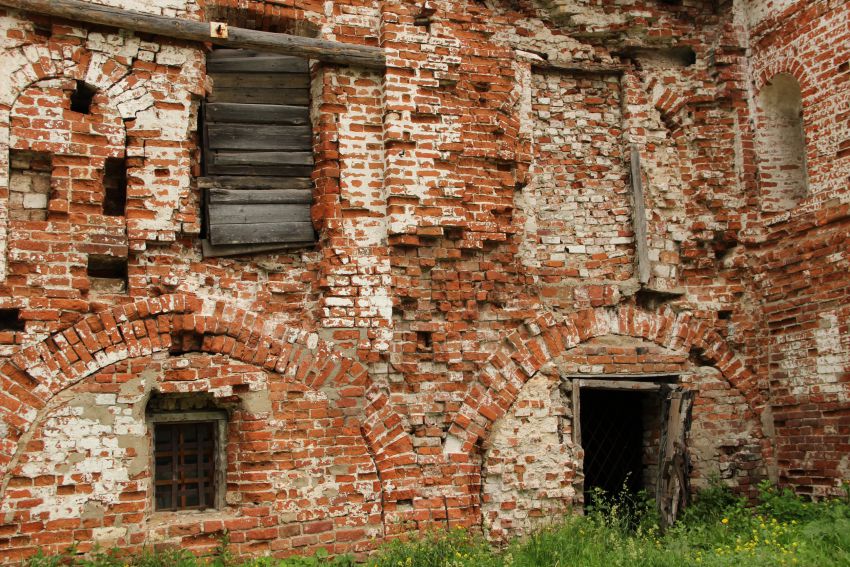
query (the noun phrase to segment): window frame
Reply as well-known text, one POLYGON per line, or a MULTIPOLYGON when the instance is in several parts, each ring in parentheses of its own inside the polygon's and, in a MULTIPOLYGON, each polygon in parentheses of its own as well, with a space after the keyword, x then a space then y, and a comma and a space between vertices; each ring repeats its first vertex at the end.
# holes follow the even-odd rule
POLYGON ((150 456, 150 505, 153 513, 194 513, 221 510, 226 506, 227 438, 227 414, 223 411, 187 411, 185 412, 163 412, 153 413, 148 416, 150 456), (155 439, 157 425, 189 425, 196 423, 212 423, 214 428, 214 440, 213 503, 205 508, 187 508, 157 509, 156 502, 156 472, 155 439))

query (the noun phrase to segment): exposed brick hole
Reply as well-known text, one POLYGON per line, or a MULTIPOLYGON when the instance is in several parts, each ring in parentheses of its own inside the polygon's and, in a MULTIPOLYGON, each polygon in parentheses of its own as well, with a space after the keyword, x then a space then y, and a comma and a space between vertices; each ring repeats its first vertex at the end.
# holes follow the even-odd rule
POLYGON ((847 72, 850 68, 850 61, 842 63, 838 67, 838 72, 842 73, 847 72))
POLYGON ((432 21, 432 17, 436 11, 432 7, 423 6, 419 14, 415 16, 414 21, 414 25, 421 27, 424 27, 426 32, 430 33, 430 28, 432 21))
POLYGON ((733 234, 728 234, 722 231, 716 231, 711 242, 711 246, 716 259, 720 261, 724 260, 738 245, 737 236, 733 234))
POLYGON ((47 219, 47 210, 51 187, 52 161, 51 154, 44 152, 38 152, 10 150, 9 206, 9 215, 11 220, 19 220, 42 221, 47 219))
POLYGON ((96 88, 80 80, 76 80, 76 89, 72 92, 70 100, 71 104, 70 109, 75 112, 83 114, 90 114, 92 101, 97 91, 96 88))
POLYGON ((416 331, 417 347, 417 352, 432 352, 432 333, 425 331, 416 331))
POLYGON ((733 312, 730 310, 720 310, 717 315, 719 320, 730 320, 733 312))
POLYGON ((850 138, 841 142, 836 153, 836 157, 841 158, 845 157, 850 156, 850 138))
POLYGON ((797 80, 789 74, 779 74, 763 87, 757 96, 758 110, 758 125, 756 138, 759 162, 759 176, 761 188, 761 206, 763 211, 770 212, 789 210, 807 195, 808 183, 806 156, 806 146, 803 123, 801 91, 797 80))
POLYGON ((655 67, 689 67, 693 65, 697 62, 697 55, 694 49, 689 46, 677 46, 668 48, 640 48, 626 49, 623 54, 636 60, 642 66, 655 67))
POLYGON ((127 291, 128 268, 128 258, 105 255, 91 255, 88 257, 87 272, 91 285, 91 290, 96 293, 123 293, 127 291))
POLYGON ((635 295, 635 303, 640 307, 652 311, 656 310, 662 306, 679 297, 679 294, 663 292, 661 291, 644 288, 638 291, 635 295))
POLYGON ((203 349, 204 335, 194 331, 182 331, 171 334, 171 345, 168 352, 173 355, 191 352, 202 352, 203 349))
POLYGON ((399 499, 397 502, 397 507, 400 508, 412 509, 413 507, 413 499, 399 499))
POLYGON ((107 158, 105 165, 103 182, 104 190, 103 211, 104 215, 111 216, 122 216, 125 214, 127 189, 127 171, 126 160, 123 158, 107 158))
POLYGON ((424 15, 420 15, 414 18, 414 25, 418 27, 423 27, 426 33, 430 33, 431 19, 429 16, 424 15))
POLYGON ((446 239, 451 240, 458 240, 462 239, 464 233, 464 229, 460 227, 446 227, 444 230, 444 235, 446 239))
POLYGON ((304 19, 291 19, 272 12, 277 8, 260 2, 244 6, 227 5, 223 2, 207 2, 206 7, 206 19, 210 21, 225 22, 231 26, 276 33, 283 33, 305 37, 317 38, 321 29, 316 25, 304 19))
POLYGON ((20 308, 2 308, 0 311, 0 330, 5 331, 25 331, 25 321, 20 318, 20 308))
POLYGON ((53 34, 52 26, 48 20, 44 23, 38 22, 34 23, 33 32, 37 38, 43 41, 49 40, 53 34))

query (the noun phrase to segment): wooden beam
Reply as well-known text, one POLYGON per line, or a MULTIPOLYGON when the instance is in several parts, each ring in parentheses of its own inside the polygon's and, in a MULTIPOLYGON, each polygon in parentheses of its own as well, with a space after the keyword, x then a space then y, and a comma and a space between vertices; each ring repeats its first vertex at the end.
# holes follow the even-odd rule
POLYGON ((646 284, 650 281, 651 268, 648 250, 647 225, 640 161, 640 153, 636 146, 632 144, 631 149, 630 164, 633 205, 633 213, 632 218, 635 237, 638 278, 639 283, 646 284))
POLYGON ((581 380, 577 379, 572 379, 572 386, 571 398, 572 406, 572 415, 573 441, 574 445, 581 446, 582 441, 581 432, 581 415, 580 384, 581 380))
POLYGON ((207 42, 233 48, 254 49, 265 52, 278 53, 339 64, 370 68, 383 69, 387 63, 382 48, 349 44, 313 38, 230 27, 226 38, 212 37, 210 23, 155 15, 105 6, 79 0, 0 0, 0 5, 20 10, 77 21, 192 41, 207 42))
POLYGON ((662 384, 655 382, 644 382, 624 380, 581 379, 577 381, 580 388, 586 388, 606 390, 652 391, 658 391, 662 389, 662 384))

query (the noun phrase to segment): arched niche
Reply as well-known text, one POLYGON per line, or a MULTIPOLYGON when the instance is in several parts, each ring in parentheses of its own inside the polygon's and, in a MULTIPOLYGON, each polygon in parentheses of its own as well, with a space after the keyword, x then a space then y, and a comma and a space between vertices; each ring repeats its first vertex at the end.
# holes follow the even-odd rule
POLYGON ((756 136, 761 194, 761 209, 766 212, 777 212, 791 209, 808 195, 808 182, 806 148, 801 91, 799 83, 795 77, 785 72, 776 75, 762 87, 757 96, 757 123, 756 136))

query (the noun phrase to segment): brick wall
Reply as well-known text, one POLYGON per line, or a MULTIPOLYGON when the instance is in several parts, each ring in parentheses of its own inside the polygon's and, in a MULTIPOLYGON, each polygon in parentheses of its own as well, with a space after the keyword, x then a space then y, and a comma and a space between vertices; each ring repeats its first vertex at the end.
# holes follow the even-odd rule
POLYGON ((846 415, 848 396, 847 376, 850 371, 850 351, 847 340, 848 270, 847 231, 849 155, 842 150, 850 141, 850 96, 847 88, 850 35, 838 22, 847 20, 847 7, 826 2, 803 2, 779 7, 767 15, 754 13, 762 18, 750 29, 754 90, 764 92, 774 77, 790 76, 800 85, 808 191, 790 214, 777 213, 766 215, 758 239, 758 266, 754 277, 763 305, 766 352, 777 439, 777 455, 780 478, 805 493, 820 495, 834 491, 836 484, 850 475, 846 452, 850 424, 846 415))
POLYGON ((0 433, 0 554, 4 563, 80 540, 82 551, 99 542, 129 547, 166 542, 208 551, 228 529, 235 554, 285 555, 318 549, 365 554, 385 539, 415 529, 469 525, 500 541, 554 519, 582 501, 582 454, 573 441, 569 377, 663 373, 696 392, 689 442, 695 488, 716 473, 748 496, 765 476, 817 495, 834 492, 848 471, 847 377, 850 366, 847 234, 849 138, 847 5, 833 2, 642 1, 474 2, 190 2, 111 2, 168 16, 227 19, 231 24, 380 46, 388 57, 385 73, 312 62, 311 113, 314 134, 313 221, 320 240, 314 248, 233 258, 202 257, 197 108, 211 85, 204 72, 204 46, 3 10, 0 23, 0 106, 0 433), (218 510, 166 513, 153 511, 149 400, 170 395, 227 412, 225 505, 218 510), (793 76, 800 86, 809 191, 791 212, 766 206, 758 95, 778 73, 793 76), (630 159, 632 146, 641 159, 650 281, 639 283, 630 159), (121 217, 103 214, 105 160, 125 160, 128 204, 121 217), (91 269, 92 260, 127 262, 126 284, 113 285, 91 269), (71 109, 71 95, 85 84, 95 89, 88 114, 71 109))

